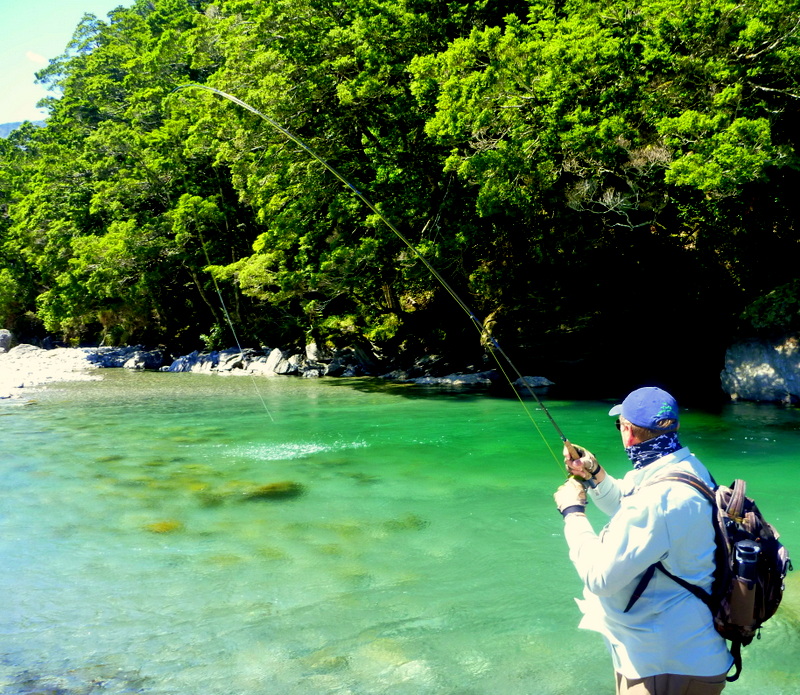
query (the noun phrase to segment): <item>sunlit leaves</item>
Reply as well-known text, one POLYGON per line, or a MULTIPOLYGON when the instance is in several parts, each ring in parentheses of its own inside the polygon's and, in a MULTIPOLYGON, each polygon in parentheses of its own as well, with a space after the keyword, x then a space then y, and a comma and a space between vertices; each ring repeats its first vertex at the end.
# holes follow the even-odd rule
POLYGON ((665 119, 658 126, 667 144, 682 154, 672 162, 666 174, 666 182, 689 186, 708 192, 721 194, 735 192, 744 184, 764 178, 766 167, 777 165, 780 159, 777 151, 771 146, 770 125, 766 118, 755 120, 739 118, 730 123, 721 115, 710 117, 694 111, 686 111, 679 118, 665 119))
MULTIPOLYGON (((769 70, 787 63, 786 48, 797 45, 798 13, 788 15, 773 4, 736 4, 705 0, 657 0, 635 9, 622 3, 568 3, 560 18, 543 8, 533 10, 528 24, 511 23, 505 30, 489 28, 453 42, 443 54, 418 58, 413 66, 416 78, 414 89, 421 101, 436 93, 437 110, 425 127, 431 136, 456 145, 447 165, 481 187, 481 200, 497 199, 499 204, 523 205, 571 177, 602 179, 611 174, 625 181, 626 150, 659 145, 659 136, 680 135, 679 119, 695 113, 726 124, 702 146, 704 154, 689 153, 675 136, 668 139, 675 160, 664 182, 690 185, 719 194, 732 194, 742 185, 761 178, 764 167, 781 163, 769 141, 776 114, 763 101, 791 97, 796 78, 792 72, 769 70), (528 188, 526 196, 515 191, 528 188)), ((487 212, 496 206, 483 203, 487 212)))

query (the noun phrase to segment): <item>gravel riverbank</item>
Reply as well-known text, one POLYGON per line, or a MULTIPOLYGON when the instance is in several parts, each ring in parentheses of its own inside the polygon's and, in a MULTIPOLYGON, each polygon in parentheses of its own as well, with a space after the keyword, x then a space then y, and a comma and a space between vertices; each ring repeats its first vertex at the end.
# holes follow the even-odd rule
POLYGON ((89 349, 58 348, 47 350, 34 346, 23 344, 17 346, 6 352, 0 352, 0 399, 27 397, 37 386, 64 381, 99 380, 98 366, 89 359, 93 352, 89 349))

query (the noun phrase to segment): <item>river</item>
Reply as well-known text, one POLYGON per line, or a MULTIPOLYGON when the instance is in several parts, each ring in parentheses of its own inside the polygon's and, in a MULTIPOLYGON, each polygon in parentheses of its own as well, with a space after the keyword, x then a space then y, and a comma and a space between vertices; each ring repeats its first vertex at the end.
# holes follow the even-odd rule
MULTIPOLYGON (((577 629, 580 583, 569 561, 552 493, 562 479, 558 440, 539 410, 532 410, 552 453, 518 402, 476 394, 443 392, 370 380, 223 377, 215 375, 142 373, 108 369, 102 381, 58 384, 36 394, 32 404, 0 403, 3 494, 0 509, 0 691, 6 694, 311 695, 322 693, 416 695, 612 695, 611 663, 598 635, 577 629)), ((796 494, 800 447, 800 410, 771 405, 731 404, 717 412, 683 411, 682 438, 724 484, 743 476, 762 511, 800 562, 800 509, 796 494)), ((800 694, 800 571, 790 574, 783 606, 744 654, 744 674, 725 693, 800 694)), ((551 401, 547 406, 571 439, 592 449, 610 473, 620 476, 629 468, 605 401, 551 401)), ((590 519, 599 531, 603 515, 590 507, 590 519)))

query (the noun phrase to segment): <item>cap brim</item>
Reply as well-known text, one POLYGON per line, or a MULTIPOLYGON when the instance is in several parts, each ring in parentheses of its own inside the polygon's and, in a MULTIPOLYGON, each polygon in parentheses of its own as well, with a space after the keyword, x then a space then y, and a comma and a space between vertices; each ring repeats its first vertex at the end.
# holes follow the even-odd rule
POLYGON ((611 409, 610 410, 608 414, 610 416, 618 416, 622 414, 622 404, 620 404, 615 406, 611 409))

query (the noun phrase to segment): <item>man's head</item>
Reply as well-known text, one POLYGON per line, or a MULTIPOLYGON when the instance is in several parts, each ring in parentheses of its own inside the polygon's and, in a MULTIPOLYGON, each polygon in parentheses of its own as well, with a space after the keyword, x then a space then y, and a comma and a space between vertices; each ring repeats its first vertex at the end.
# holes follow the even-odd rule
POLYGON ((609 415, 618 417, 621 425, 629 429, 639 442, 646 441, 665 433, 677 431, 679 424, 679 416, 677 402, 668 392, 656 387, 644 387, 631 392, 620 405, 615 406, 609 411, 609 415))

